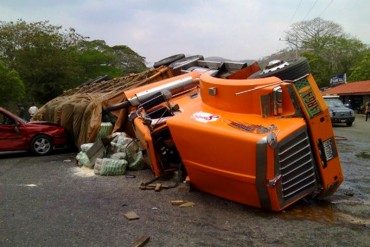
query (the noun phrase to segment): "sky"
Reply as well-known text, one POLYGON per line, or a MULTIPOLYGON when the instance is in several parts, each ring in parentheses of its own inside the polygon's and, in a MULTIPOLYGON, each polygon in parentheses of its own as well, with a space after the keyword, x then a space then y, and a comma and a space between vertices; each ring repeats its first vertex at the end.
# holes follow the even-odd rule
POLYGON ((276 52, 286 47, 285 32, 289 30, 292 24, 297 22, 311 20, 317 17, 334 22, 342 27, 346 33, 366 44, 370 44, 370 1, 366 0, 166 0, 19 0, 0 0, 0 21, 15 22, 20 19, 28 22, 47 21, 54 26, 61 26, 65 29, 74 28, 76 32, 93 40, 104 40, 109 46, 120 45, 126 45, 146 59, 148 65, 169 56, 176 54, 213 56, 236 60, 258 59, 276 52))

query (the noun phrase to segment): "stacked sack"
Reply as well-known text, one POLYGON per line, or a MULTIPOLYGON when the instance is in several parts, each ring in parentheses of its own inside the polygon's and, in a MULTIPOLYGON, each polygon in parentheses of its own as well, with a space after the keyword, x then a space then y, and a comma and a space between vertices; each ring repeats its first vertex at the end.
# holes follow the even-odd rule
POLYGON ((78 167, 79 166, 85 166, 91 168, 92 168, 90 160, 86 152, 95 144, 93 143, 86 143, 81 145, 80 148, 81 151, 77 154, 76 159, 78 167))
POLYGON ((78 161, 78 165, 82 166, 86 166, 94 169, 94 173, 98 175, 108 176, 117 175, 124 175, 127 170, 141 170, 147 167, 139 144, 137 140, 129 137, 126 133, 122 132, 117 132, 112 135, 112 140, 106 150, 107 150, 105 157, 97 157, 94 163, 90 161, 86 154, 87 150, 94 144, 85 144, 81 145, 81 152, 77 153, 76 160, 78 161))

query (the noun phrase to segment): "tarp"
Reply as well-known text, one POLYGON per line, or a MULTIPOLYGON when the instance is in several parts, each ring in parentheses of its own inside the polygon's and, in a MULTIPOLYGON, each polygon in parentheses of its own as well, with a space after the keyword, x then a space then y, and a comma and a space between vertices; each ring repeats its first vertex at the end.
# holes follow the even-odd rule
MULTIPOLYGON (((123 102, 126 98, 124 92, 129 89, 154 82, 169 78, 173 76, 171 69, 163 66, 155 69, 153 68, 141 73, 133 74, 124 77, 116 78, 106 81, 91 84, 79 87, 66 91, 60 96, 48 102, 39 109, 32 119, 33 120, 49 121, 59 124, 65 128, 71 139, 77 147, 84 143, 94 142, 99 131, 103 115, 103 107, 117 104, 123 102)), ((127 113, 127 109, 123 109, 111 112, 116 118, 113 131, 121 130, 126 121, 127 113)))

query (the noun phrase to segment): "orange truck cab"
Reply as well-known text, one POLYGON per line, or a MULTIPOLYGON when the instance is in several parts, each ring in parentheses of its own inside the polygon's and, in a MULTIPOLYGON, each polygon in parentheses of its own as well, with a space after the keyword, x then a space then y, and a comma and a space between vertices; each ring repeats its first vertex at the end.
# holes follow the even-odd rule
POLYGON ((126 92, 127 98, 133 102, 130 107, 131 113, 129 117, 135 135, 146 151, 146 160, 156 176, 182 169, 188 177, 192 187, 220 197, 251 206, 279 212, 296 201, 308 196, 321 197, 333 194, 342 182, 343 177, 328 109, 311 74, 306 60, 301 58, 291 62, 273 61, 262 71, 256 69, 255 64, 242 66, 234 75, 220 76, 217 71, 225 67, 222 63, 214 64, 214 68, 190 69, 179 66, 175 69, 182 71, 178 76, 141 87, 126 92), (238 73, 243 78, 236 78, 238 73))

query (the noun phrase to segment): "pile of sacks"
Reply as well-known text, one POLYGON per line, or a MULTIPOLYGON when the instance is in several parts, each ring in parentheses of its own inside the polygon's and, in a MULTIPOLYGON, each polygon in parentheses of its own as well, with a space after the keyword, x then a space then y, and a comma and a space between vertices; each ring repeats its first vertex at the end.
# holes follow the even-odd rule
POLYGON ((76 159, 78 166, 84 166, 89 168, 94 169, 94 173, 98 175, 108 176, 117 175, 124 175, 127 170, 141 170, 147 167, 144 159, 142 150, 138 141, 138 140, 130 138, 126 133, 122 132, 117 132, 112 135, 112 139, 108 145, 102 150, 95 156, 89 159, 88 153, 90 148, 92 148, 95 143, 89 143, 80 145, 81 151, 77 154, 76 159))

